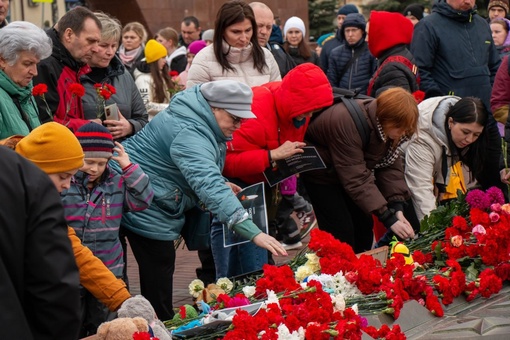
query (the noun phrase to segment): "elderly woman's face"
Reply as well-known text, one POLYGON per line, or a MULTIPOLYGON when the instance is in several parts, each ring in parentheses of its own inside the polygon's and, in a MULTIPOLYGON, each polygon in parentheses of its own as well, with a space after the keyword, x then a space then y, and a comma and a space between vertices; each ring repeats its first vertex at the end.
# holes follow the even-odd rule
POLYGON ((33 77, 37 75, 37 64, 41 60, 33 52, 29 51, 22 51, 18 56, 18 58, 12 66, 8 63, 0 56, 0 67, 12 81, 21 87, 25 87, 32 81, 33 77))
POLYGON ((213 113, 220 128, 225 137, 230 138, 235 131, 240 128, 241 124, 244 121, 241 118, 234 116, 223 109, 217 108, 212 108, 213 113))
POLYGON ((108 67, 116 52, 118 48, 118 40, 114 39, 108 40, 101 40, 99 44, 98 51, 97 53, 93 54, 91 59, 88 65, 92 67, 104 68, 108 67))
POLYGON ((231 46, 239 48, 243 48, 248 46, 250 42, 251 38, 253 34, 253 28, 251 23, 249 19, 246 19, 242 22, 238 23, 228 26, 225 30, 223 36, 226 42, 231 46))

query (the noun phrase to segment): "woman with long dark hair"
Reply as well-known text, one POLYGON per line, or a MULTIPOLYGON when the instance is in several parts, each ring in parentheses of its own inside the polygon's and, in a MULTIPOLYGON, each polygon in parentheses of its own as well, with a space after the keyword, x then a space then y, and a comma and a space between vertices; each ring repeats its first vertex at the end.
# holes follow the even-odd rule
POLYGON ((292 58, 297 65, 307 62, 320 66, 319 57, 316 52, 311 49, 305 39, 306 35, 306 29, 303 20, 295 16, 288 19, 285 24, 284 29, 285 41, 283 45, 285 50, 292 58))
POLYGON ((270 51, 261 47, 257 39, 257 26, 252 8, 244 2, 235 0, 224 3, 218 11, 215 24, 213 44, 206 47, 195 57, 188 73, 187 87, 215 80, 228 79, 240 81, 250 86, 256 86, 281 79, 278 66, 270 51))
POLYGON ((420 117, 417 134, 405 149, 405 178, 411 192, 413 204, 419 220, 430 213, 437 206, 437 202, 442 200, 442 195, 452 173, 452 165, 459 161, 463 162, 470 170, 473 178, 480 181, 484 164, 487 159, 485 149, 487 148, 488 140, 485 127, 486 127, 489 115, 482 102, 479 98, 469 97, 461 98, 454 96, 433 97, 419 104, 420 117))

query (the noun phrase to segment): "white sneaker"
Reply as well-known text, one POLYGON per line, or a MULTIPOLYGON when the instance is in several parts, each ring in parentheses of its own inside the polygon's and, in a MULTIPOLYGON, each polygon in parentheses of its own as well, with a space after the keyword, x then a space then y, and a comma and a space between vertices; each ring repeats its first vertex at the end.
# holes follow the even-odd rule
POLYGON ((303 246, 302 242, 299 241, 299 242, 291 244, 286 244, 282 242, 282 245, 285 250, 290 250, 299 248, 303 246))

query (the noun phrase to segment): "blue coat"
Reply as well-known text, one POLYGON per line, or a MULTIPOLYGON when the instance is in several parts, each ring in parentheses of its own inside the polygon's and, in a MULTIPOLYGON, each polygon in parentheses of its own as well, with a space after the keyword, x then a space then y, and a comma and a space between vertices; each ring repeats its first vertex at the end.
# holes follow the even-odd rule
POLYGON ((488 24, 485 19, 476 14, 476 9, 469 11, 459 12, 452 9, 444 0, 434 3, 432 13, 421 20, 415 27, 411 47, 411 52, 415 59, 421 79, 420 89, 431 95, 454 95, 462 97, 467 96, 479 97, 489 109, 491 90, 495 75, 500 64, 500 57, 494 44, 488 24))
POLYGON ((201 84, 174 95, 168 108, 162 111, 137 134, 122 143, 132 162, 140 165, 149 178, 154 191, 154 198, 150 207, 143 211, 125 213, 123 219, 123 226, 135 233, 147 238, 168 241, 177 239, 184 223, 184 212, 190 209, 200 201, 223 222, 230 227, 242 220, 245 211, 240 202, 225 183, 221 173, 224 165, 227 139, 223 134, 218 125, 211 108, 200 92, 201 84))

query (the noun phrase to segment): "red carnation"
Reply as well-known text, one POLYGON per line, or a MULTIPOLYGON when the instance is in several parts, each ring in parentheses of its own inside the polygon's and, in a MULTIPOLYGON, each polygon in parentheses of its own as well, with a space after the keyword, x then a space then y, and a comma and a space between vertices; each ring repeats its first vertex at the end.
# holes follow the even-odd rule
POLYGON ((174 70, 173 70, 169 72, 170 77, 175 77, 179 76, 179 72, 178 72, 174 70))
POLYGON ((47 94, 48 89, 46 84, 41 83, 34 86, 32 90, 32 95, 35 96, 43 96, 46 92, 47 94))
POLYGON ((77 83, 72 83, 74 84, 69 85, 68 89, 73 96, 82 97, 83 97, 85 93, 85 89, 81 84, 77 83))

